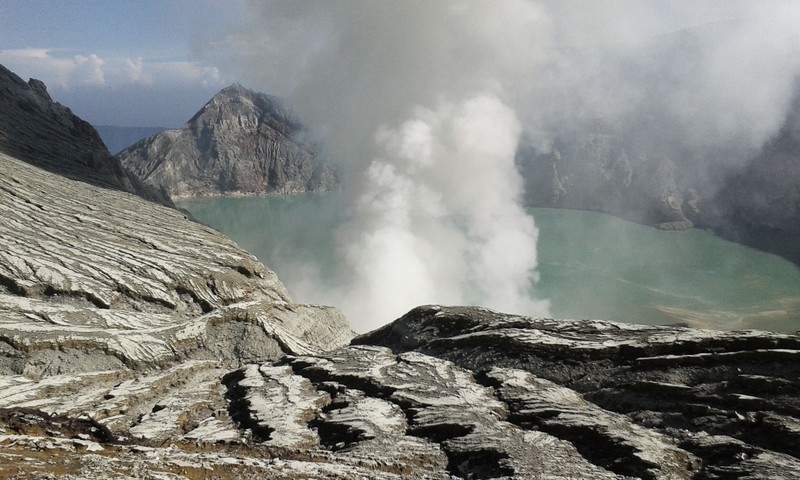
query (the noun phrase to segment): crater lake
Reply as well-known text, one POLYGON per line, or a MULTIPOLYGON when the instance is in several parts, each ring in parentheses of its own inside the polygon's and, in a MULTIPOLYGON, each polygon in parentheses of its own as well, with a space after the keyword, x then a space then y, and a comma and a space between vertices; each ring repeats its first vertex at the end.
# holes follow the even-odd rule
MULTIPOLYGON (((550 300, 553 318, 599 319, 642 324, 682 324, 693 327, 719 329, 761 329, 788 333, 800 330, 800 268, 783 258, 725 240, 705 230, 663 231, 600 213, 560 209, 530 209, 538 228, 539 281, 533 287, 536 298, 550 300)), ((337 257, 336 232, 347 216, 335 199, 337 194, 307 194, 288 196, 206 197, 180 200, 178 205, 192 213, 197 220, 222 232, 275 271, 297 302, 332 304, 315 285, 346 282, 347 269, 337 257)))

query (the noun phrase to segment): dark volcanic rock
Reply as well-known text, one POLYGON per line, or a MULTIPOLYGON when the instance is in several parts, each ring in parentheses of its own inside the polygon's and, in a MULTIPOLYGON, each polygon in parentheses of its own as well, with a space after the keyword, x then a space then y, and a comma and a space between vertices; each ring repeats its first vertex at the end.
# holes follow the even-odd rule
POLYGON ((222 90, 214 97, 180 130, 170 130, 141 141, 120 153, 118 159, 149 185, 165 188, 173 197, 222 194, 271 193, 292 193, 330 190, 337 182, 332 168, 324 162, 311 144, 302 140, 303 128, 280 99, 248 90, 236 84, 222 90))
POLYGON ((448 308, 431 306, 417 308, 392 324, 353 340, 354 344, 386 345, 397 354, 414 351, 450 361, 473 372, 482 384, 495 388, 497 397, 509 407, 508 421, 525 429, 532 428, 569 442, 590 462, 616 473, 642 478, 765 478, 790 478, 800 471, 800 381, 800 337, 759 332, 714 332, 683 328, 629 325, 598 321, 561 321, 505 315, 478 308, 448 308))
POLYGON ((172 201, 158 189, 147 186, 125 169, 119 161, 110 155, 95 129, 88 123, 72 114, 70 109, 52 101, 42 81, 32 79, 27 83, 0 64, 0 151, 50 172, 94 185, 134 193, 144 198, 172 206, 172 201))

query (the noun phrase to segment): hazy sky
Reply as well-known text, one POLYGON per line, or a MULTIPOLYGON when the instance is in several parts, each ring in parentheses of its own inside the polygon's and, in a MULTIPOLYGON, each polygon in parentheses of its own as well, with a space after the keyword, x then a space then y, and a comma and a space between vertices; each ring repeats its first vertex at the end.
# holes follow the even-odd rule
MULTIPOLYGON (((235 81, 272 93, 283 93, 281 82, 292 77, 281 70, 255 76, 237 62, 237 55, 252 58, 247 49, 284 49, 283 45, 269 44, 269 39, 307 42, 321 32, 301 31, 291 35, 281 32, 271 35, 266 26, 269 22, 271 3, 242 0, 134 0, 0 0, 0 62, 26 79, 32 76, 45 81, 52 96, 92 123, 134 126, 180 126, 218 90, 235 81), (265 26, 256 44, 240 45, 239 40, 253 41, 253 19, 265 26)), ((756 5, 767 11, 778 2, 722 0, 717 1, 685 0, 601 0, 593 2, 544 1, 547 15, 556 19, 551 26, 561 30, 554 38, 580 47, 599 41, 620 42, 707 23, 734 18, 756 5), (559 24, 558 18, 568 19, 569 24, 559 24)), ((282 7, 276 5, 274 17, 281 17, 281 23, 293 25, 291 17, 284 22, 282 7)), ((320 9, 322 15, 329 10, 327 6, 320 9)))
POLYGON ((45 81, 52 96, 92 123, 131 126, 157 126, 176 127, 184 123, 217 91, 236 80, 211 64, 196 60, 195 46, 231 30, 242 17, 240 1, 176 0, 98 0, 94 1, 26 0, 0 0, 0 63, 24 78, 34 77, 45 81))

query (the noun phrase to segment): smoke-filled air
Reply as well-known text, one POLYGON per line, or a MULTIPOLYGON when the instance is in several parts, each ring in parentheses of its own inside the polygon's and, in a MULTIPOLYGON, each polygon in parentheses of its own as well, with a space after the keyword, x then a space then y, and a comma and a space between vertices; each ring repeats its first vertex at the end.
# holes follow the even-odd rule
POLYGON ((537 296, 537 226, 522 204, 524 184, 514 159, 522 143, 539 153, 550 153, 561 137, 599 119, 630 129, 637 140, 692 162, 687 174, 701 182, 722 165, 741 162, 781 126, 791 98, 798 62, 800 3, 789 1, 557 1, 501 0, 483 1, 252 1, 241 24, 224 37, 198 42, 198 54, 212 59, 259 89, 289 98, 296 112, 340 169, 345 191, 342 207, 346 220, 331 247, 347 262, 348 274, 339 284, 317 284, 310 268, 305 285, 293 294, 303 302, 306 291, 343 309, 357 330, 365 331, 393 319, 420 303, 474 304, 527 315, 548 315, 548 301, 537 296))

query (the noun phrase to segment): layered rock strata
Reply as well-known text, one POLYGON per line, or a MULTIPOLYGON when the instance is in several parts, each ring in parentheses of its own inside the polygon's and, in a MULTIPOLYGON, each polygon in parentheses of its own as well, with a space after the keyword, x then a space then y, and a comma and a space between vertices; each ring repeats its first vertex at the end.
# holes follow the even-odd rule
POLYGON ((248 90, 236 84, 219 91, 182 129, 166 131, 138 142, 117 155, 121 162, 146 183, 156 188, 163 188, 173 197, 227 194, 292 193, 331 190, 337 182, 333 168, 324 161, 312 143, 303 139, 303 127, 280 99, 248 90))
POLYGON ((416 352, 444 359, 471 371, 479 383, 491 388, 508 409, 508 421, 521 428, 545 433, 574 446, 588 462, 619 475, 641 478, 790 478, 800 470, 800 416, 799 377, 800 337, 753 331, 721 332, 680 328, 619 324, 610 322, 533 319, 473 308, 445 308, 432 306, 415 309, 394 323, 354 340, 355 344, 383 345, 397 354, 416 352))
POLYGON ((136 466, 142 476, 242 478, 394 478, 667 479, 790 478, 800 470, 798 432, 798 366, 800 337, 759 332, 718 332, 593 321, 559 321, 502 314, 479 308, 426 306, 415 309, 388 326, 355 339, 350 346, 248 363, 236 369, 222 368, 218 360, 194 358, 153 370, 122 369, 46 376, 35 381, 25 376, 5 376, 1 393, 0 474, 37 478, 12 460, 21 454, 33 459, 29 472, 53 472, 55 462, 76 478, 89 472, 110 476, 136 466))

